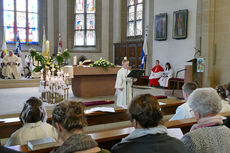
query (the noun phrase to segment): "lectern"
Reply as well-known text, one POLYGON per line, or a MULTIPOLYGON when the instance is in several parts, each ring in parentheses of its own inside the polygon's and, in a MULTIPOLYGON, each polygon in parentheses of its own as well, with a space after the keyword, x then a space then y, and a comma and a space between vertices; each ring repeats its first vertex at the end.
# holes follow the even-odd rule
POLYGON ((193 64, 191 65, 185 65, 185 69, 186 69, 184 78, 184 82, 185 84, 189 82, 193 82, 197 83, 198 87, 202 87, 203 85, 203 72, 197 72, 197 59, 195 58, 186 62, 190 62, 193 64))

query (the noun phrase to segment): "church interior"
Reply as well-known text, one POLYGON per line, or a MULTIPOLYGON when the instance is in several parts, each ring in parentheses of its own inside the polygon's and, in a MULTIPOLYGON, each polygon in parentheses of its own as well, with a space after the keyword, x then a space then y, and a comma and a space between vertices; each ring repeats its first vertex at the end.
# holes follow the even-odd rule
POLYGON ((120 153, 150 152, 181 153, 228 152, 230 131, 230 63, 228 59, 230 55, 230 20, 229 14, 230 1, 225 0, 68 0, 0 0, 0 124, 0 152, 31 152, 35 150, 40 153, 51 152, 59 153, 70 152, 106 152, 120 153), (207 139, 222 139, 218 148, 207 139), (46 137, 51 138, 55 143, 48 142, 46 137), (37 146, 33 140, 41 140, 37 146), (158 141, 149 141, 150 138, 158 141), (219 130, 225 132, 224 136, 219 130), (71 148, 65 148, 67 144, 71 148), (87 139, 88 143, 82 141, 87 139), (171 146, 172 150, 167 150, 171 146))

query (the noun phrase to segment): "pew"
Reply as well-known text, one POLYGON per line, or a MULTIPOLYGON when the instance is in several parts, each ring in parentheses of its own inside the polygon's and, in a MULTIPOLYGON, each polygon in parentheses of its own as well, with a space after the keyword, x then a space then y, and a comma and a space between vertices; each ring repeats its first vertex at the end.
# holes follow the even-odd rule
MULTIPOLYGON (((108 130, 100 131, 88 134, 92 136, 92 138, 96 140, 99 146, 99 147, 110 150, 113 145, 121 141, 121 139, 125 137, 131 133, 134 129, 133 127, 122 127, 124 128, 119 128, 108 130)), ((196 122, 195 118, 191 118, 187 119, 171 121, 168 121, 163 124, 168 128, 181 128, 183 134, 186 134, 190 129, 192 125, 196 123, 196 122)), ((15 146, 8 147, 15 150, 24 152, 41 153, 46 153, 57 147, 48 148, 36 151, 29 151, 26 144, 21 146, 19 145, 15 146)), ((230 112, 223 112, 225 113, 220 113, 220 115, 227 117, 229 117, 230 116, 230 112)))
MULTIPOLYGON (((129 120, 129 115, 128 117, 127 109, 121 108, 115 108, 115 112, 93 112, 95 113, 86 114, 87 122, 88 122, 88 126, 103 124, 114 123, 118 122, 127 121, 129 120)), ((0 139, 11 137, 9 136, 18 129, 22 127, 22 126, 18 117, 14 118, 10 118, 4 119, 6 121, 0 121, 0 139)), ((160 105, 163 115, 174 114, 176 110, 177 107, 184 103, 184 101, 172 99, 173 98, 169 98, 165 99, 159 99, 159 102, 164 103, 160 105)), ((48 123, 52 124, 52 119, 50 116, 47 120, 48 123)))
MULTIPOLYGON (((88 126, 103 124, 114 123, 116 122, 127 121, 129 120, 129 115, 128 117, 127 109, 119 108, 115 108, 115 112, 95 112, 87 114, 86 115, 88 126)), ((11 137, 9 136, 18 129, 22 127, 22 125, 18 117, 14 118, 10 118, 4 119, 6 121, 0 121, 0 139, 11 137)), ((48 123, 52 124, 52 119, 50 116, 47 120, 48 123)))

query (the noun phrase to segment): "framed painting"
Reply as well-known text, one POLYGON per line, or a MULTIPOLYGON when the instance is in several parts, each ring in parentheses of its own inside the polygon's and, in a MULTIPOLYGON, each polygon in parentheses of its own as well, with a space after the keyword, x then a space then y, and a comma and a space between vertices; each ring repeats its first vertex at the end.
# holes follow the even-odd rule
POLYGON ((155 16, 155 40, 162 41, 162 40, 166 40, 167 38, 167 13, 162 13, 164 14, 159 14, 155 16))
POLYGON ((173 14, 173 30, 172 37, 175 39, 186 39, 187 37, 187 33, 188 17, 188 10, 186 9, 187 10, 183 10, 175 11, 173 14))

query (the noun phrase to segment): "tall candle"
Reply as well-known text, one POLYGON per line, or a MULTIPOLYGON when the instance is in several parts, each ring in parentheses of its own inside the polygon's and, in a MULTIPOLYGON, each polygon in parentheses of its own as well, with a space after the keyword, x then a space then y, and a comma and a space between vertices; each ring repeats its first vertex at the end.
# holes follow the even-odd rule
POLYGON ((73 59, 73 65, 77 65, 77 56, 74 56, 73 59))
POLYGON ((47 56, 50 56, 50 51, 49 40, 47 40, 46 43, 46 50, 47 56))

